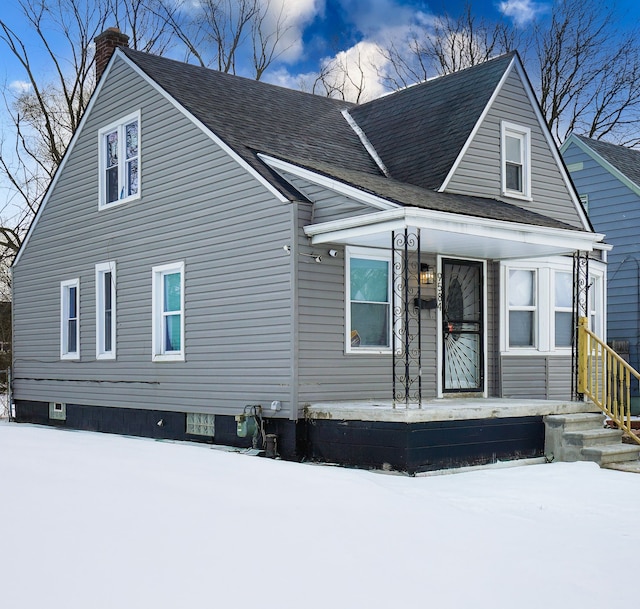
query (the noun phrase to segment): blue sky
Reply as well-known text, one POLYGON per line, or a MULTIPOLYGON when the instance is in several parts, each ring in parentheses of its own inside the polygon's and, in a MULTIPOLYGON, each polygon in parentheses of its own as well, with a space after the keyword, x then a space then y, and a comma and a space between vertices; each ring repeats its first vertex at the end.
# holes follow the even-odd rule
MULTIPOLYGON (((299 74, 310 73, 317 70, 321 60, 335 56, 338 51, 347 51, 358 43, 388 40, 398 36, 412 24, 425 21, 441 13, 444 6, 450 14, 458 14, 465 6, 468 0, 271 0, 272 6, 284 1, 287 10, 291 11, 293 25, 290 34, 296 40, 279 64, 279 73, 274 73, 271 79, 286 84, 294 85, 299 74)), ((503 18, 514 22, 523 28, 530 27, 539 19, 544 19, 552 0, 470 0, 474 14, 492 19, 503 18)), ((17 0, 5 0, 0 5, 0 18, 13 26, 32 54, 37 58, 39 43, 34 34, 20 18, 20 9, 17 0)), ((640 0, 615 0, 621 23, 637 27, 640 23, 640 0)), ((22 79, 19 66, 3 49, 0 53, 0 87, 22 79)), ((613 4, 610 0, 602 0, 605 7, 613 4)))
MULTIPOLYGON (((265 80, 298 89, 303 82, 308 91, 321 64, 336 58, 350 65, 354 57, 361 57, 363 62, 368 62, 367 89, 362 102, 387 92, 380 83, 372 64, 381 65, 376 45, 402 39, 412 27, 428 27, 430 21, 443 12, 443 6, 452 15, 458 14, 466 6, 466 0, 270 0, 272 8, 284 3, 285 10, 290 16, 287 49, 275 64, 265 74, 265 80)), ((512 21, 521 28, 529 28, 549 14, 550 0, 470 0, 474 15, 492 20, 500 18, 512 21)), ((46 54, 35 34, 25 23, 17 0, 0 1, 0 19, 10 25, 26 46, 36 72, 42 82, 48 81, 53 66, 46 62, 46 54)), ((25 86, 25 75, 18 63, 0 42, 0 92, 15 93, 25 86)), ((637 27, 640 23, 640 0, 617 0, 615 4, 621 27, 637 27)), ((11 141, 11 123, 3 112, 0 103, 0 140, 11 141)), ((0 220, 4 214, 3 207, 10 193, 0 178, 0 220)), ((61 60, 69 53, 68 47, 59 46, 61 60)), ((246 66, 239 65, 238 73, 251 76, 246 66)), ((605 8, 613 4, 608 0, 601 0, 605 8)))

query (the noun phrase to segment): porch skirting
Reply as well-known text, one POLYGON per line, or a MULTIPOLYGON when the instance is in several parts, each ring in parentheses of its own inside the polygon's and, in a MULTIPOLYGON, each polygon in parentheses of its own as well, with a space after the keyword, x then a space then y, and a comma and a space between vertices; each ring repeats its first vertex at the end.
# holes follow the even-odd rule
MULTIPOLYGON (((425 403, 422 408, 393 408, 391 404, 377 403, 330 403, 316 404, 305 408, 304 417, 296 421, 264 417, 265 433, 276 439, 277 454, 282 459, 303 461, 307 460, 356 467, 392 470, 410 474, 447 468, 494 463, 500 461, 544 456, 544 416, 550 414, 564 414, 589 411, 589 405, 579 402, 561 402, 525 400, 444 399, 425 403)), ((151 410, 66 404, 64 420, 50 418, 49 403, 15 400, 16 422, 43 424, 66 428, 172 440, 205 442, 243 449, 252 447, 251 438, 238 437, 235 418, 230 415, 215 415, 215 437, 207 439, 186 433, 186 413, 151 410)))

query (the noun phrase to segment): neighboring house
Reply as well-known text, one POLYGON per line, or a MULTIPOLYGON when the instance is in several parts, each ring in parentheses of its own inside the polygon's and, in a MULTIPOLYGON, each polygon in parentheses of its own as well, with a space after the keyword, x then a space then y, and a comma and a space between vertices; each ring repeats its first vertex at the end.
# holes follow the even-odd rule
MULTIPOLYGON (((607 308, 607 340, 622 354, 628 354, 629 362, 637 371, 640 367, 640 151, 622 146, 571 134, 561 147, 562 154, 576 188, 595 229, 607 235, 607 242, 614 246, 608 257, 607 308)), ((634 410, 639 411, 637 384, 634 380, 634 410)))
MULTIPOLYGON (((14 395, 17 420, 154 437, 203 440, 247 447, 255 414, 274 451, 286 458, 311 458, 365 466, 388 466, 409 471, 543 454, 545 414, 584 409, 572 396, 573 263, 590 259, 593 319, 603 315, 602 235, 594 233, 577 198, 537 104, 517 54, 509 54, 470 69, 419 84, 362 105, 320 97, 169 60, 121 47, 112 56, 14 265, 14 395)), ((123 45, 122 33, 111 29, 97 39, 97 57, 107 57, 105 41, 123 45)))

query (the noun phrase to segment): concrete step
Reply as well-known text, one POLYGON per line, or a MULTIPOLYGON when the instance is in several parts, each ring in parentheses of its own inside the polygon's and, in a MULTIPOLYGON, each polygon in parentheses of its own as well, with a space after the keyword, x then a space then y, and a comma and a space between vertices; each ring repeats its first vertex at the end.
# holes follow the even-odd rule
POLYGON ((605 467, 610 464, 635 461, 639 459, 640 455, 640 445, 633 445, 618 443, 620 444, 611 444, 600 446, 585 447, 580 451, 584 458, 588 460, 597 462, 600 466, 605 467))
POLYGON ((580 447, 601 446, 620 442, 623 434, 622 430, 602 428, 595 428, 576 431, 566 431, 563 435, 564 441, 569 445, 580 447))
POLYGON ((640 460, 634 461, 609 463, 602 466, 604 468, 621 471, 640 474, 640 460))
POLYGON ((577 431, 604 427, 605 416, 600 413, 575 413, 577 414, 554 415, 549 415, 545 417, 545 421, 549 427, 554 428, 562 427, 565 432, 572 431, 577 431))

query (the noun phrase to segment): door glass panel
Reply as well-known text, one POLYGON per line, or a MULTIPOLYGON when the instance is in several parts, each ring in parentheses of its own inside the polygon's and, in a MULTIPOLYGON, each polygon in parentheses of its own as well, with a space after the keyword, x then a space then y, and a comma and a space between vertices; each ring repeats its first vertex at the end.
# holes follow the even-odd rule
POLYGON ((483 367, 483 341, 482 276, 480 263, 457 261, 443 263, 443 357, 444 391, 480 391, 483 387, 482 371, 483 367))

